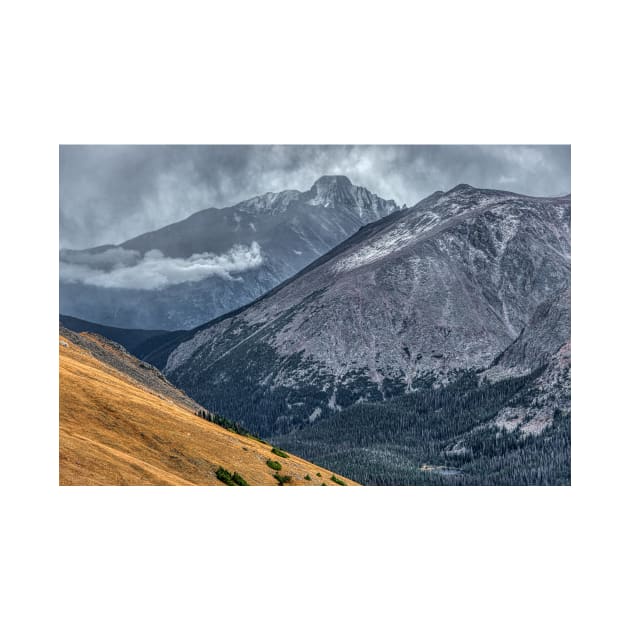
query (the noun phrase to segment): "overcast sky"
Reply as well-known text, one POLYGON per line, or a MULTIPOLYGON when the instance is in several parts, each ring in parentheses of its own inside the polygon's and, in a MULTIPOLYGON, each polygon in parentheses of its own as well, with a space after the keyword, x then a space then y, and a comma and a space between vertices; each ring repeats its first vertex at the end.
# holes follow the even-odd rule
POLYGON ((81 248, 117 243, 181 219, 201 209, 228 206, 262 193, 288 189, 307 190, 318 177, 327 174, 341 174, 385 198, 412 205, 436 190, 447 190, 460 183, 489 188, 499 188, 532 195, 562 195, 570 192, 570 146, 407 146, 367 145, 343 146, 106 146, 60 146, 60 243, 62 247, 81 248))

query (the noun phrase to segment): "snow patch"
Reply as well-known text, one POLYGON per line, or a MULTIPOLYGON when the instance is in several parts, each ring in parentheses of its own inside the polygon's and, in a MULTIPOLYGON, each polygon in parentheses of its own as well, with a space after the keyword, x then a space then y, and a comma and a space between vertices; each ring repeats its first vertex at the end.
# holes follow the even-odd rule
POLYGON ((331 397, 328 402, 328 406, 331 410, 336 411, 341 410, 341 408, 336 402, 336 387, 333 392, 331 397))
POLYGON ((401 226, 383 235, 336 264, 334 268, 337 272, 348 271, 374 262, 383 258, 409 244, 418 238, 418 234, 414 232, 410 232, 406 226, 401 226))
POLYGON ((243 202, 241 206, 249 210, 265 211, 264 210, 286 211, 291 202, 298 198, 300 194, 299 191, 291 190, 279 192, 271 192, 260 195, 243 202))

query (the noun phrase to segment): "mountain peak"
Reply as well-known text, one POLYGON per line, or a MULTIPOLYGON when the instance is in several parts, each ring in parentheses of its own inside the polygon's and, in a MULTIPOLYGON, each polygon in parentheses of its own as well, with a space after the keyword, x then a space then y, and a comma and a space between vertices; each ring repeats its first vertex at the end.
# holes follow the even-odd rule
POLYGON ((316 191, 327 190, 334 188, 349 188, 354 186, 348 177, 343 175, 324 175, 315 181, 311 189, 316 191))
POLYGON ((348 177, 343 175, 324 175, 315 181, 311 189, 304 194, 304 199, 307 204, 315 206, 332 207, 344 207, 357 215, 363 224, 375 221, 399 208, 393 200, 385 200, 361 186, 354 185, 348 177))
POLYGON ((460 183, 445 193, 447 194, 455 192, 463 192, 475 190, 476 189, 472 186, 464 183, 460 183))

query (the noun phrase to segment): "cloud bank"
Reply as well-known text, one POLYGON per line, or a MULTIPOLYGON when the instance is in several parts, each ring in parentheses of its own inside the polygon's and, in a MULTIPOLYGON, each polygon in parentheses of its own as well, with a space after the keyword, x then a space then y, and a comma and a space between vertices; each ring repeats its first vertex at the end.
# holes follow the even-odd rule
POLYGON ((118 243, 185 218, 194 212, 211 207, 227 207, 260 194, 291 189, 308 190, 321 175, 347 175, 355 185, 364 186, 381 197, 411 206, 437 190, 448 190, 461 182, 482 188, 501 188, 524 194, 548 196, 570 193, 570 145, 346 145, 158 146, 84 145, 60 147, 60 246, 80 249, 111 243, 118 243))
POLYGON ((152 290, 164 288, 171 285, 199 281, 211 276, 217 276, 227 280, 238 281, 243 279, 233 275, 259 267, 263 261, 262 251, 258 243, 254 241, 250 246, 235 246, 224 254, 219 255, 208 253, 194 254, 188 258, 167 258, 158 250, 151 250, 143 256, 138 251, 119 248, 111 248, 96 252, 71 252, 62 250, 60 260, 60 278, 63 282, 78 283, 107 288, 140 289, 152 290))

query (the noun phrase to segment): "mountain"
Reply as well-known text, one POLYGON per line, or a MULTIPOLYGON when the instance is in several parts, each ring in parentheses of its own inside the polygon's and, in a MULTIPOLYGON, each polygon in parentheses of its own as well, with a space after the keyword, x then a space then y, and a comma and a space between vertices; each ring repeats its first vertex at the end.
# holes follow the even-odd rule
POLYGON ((143 347, 149 341, 168 332, 164 330, 151 330, 129 329, 105 326, 95 323, 68 316, 62 315, 59 316, 60 321, 60 325, 68 330, 76 332, 92 332, 120 344, 128 351, 133 354, 138 354, 139 348, 143 347))
POLYGON ((376 402, 355 405, 273 440, 278 444, 324 466, 332 467, 364 484, 427 485, 570 485, 570 427, 571 405, 570 360, 570 292, 567 288, 542 303, 514 342, 493 361, 492 367, 477 373, 471 370, 442 387, 424 386, 411 393, 376 402))
POLYGON ((169 383, 159 371, 127 353, 122 347, 93 333, 75 333, 61 328, 59 337, 60 367, 59 485, 250 485, 355 485, 352 481, 288 453, 283 456, 272 453, 272 446, 246 435, 242 435, 196 416, 200 406, 169 383), (267 461, 278 462, 272 470, 267 461))
POLYGON ((567 287, 541 304, 536 310, 531 320, 514 342, 499 355, 490 368, 482 373, 485 378, 493 382, 528 374, 537 368, 541 368, 526 396, 510 401, 494 421, 497 426, 511 430, 519 429, 521 432, 539 434, 552 424, 554 417, 561 413, 570 415, 571 395, 571 381, 570 368, 571 364, 570 311, 571 299, 570 288, 567 287))
POLYGON ((114 327, 148 329, 190 329, 252 301, 290 277, 367 224, 400 210, 394 201, 381 198, 343 176, 325 176, 318 179, 307 192, 292 190, 261 195, 227 208, 212 208, 196 213, 184 220, 136 237, 117 245, 106 245, 87 250, 61 250, 60 311, 70 316, 114 327))
POLYGON ((532 368, 541 366, 549 363, 565 344, 570 343, 571 294, 569 285, 551 296, 537 307, 531 319, 518 336, 496 359, 490 369, 485 372, 486 376, 494 378, 519 375, 529 372, 532 368))
POLYGON ((375 402, 457 381, 463 373, 485 369, 516 340, 541 304, 566 287, 570 280, 570 197, 535 198, 504 191, 484 190, 462 185, 447 192, 439 191, 413 207, 390 214, 366 226, 286 282, 249 305, 187 333, 151 347, 152 360, 163 366, 166 375, 203 405, 242 420, 245 425, 263 435, 281 435, 324 418, 358 402, 375 402))

